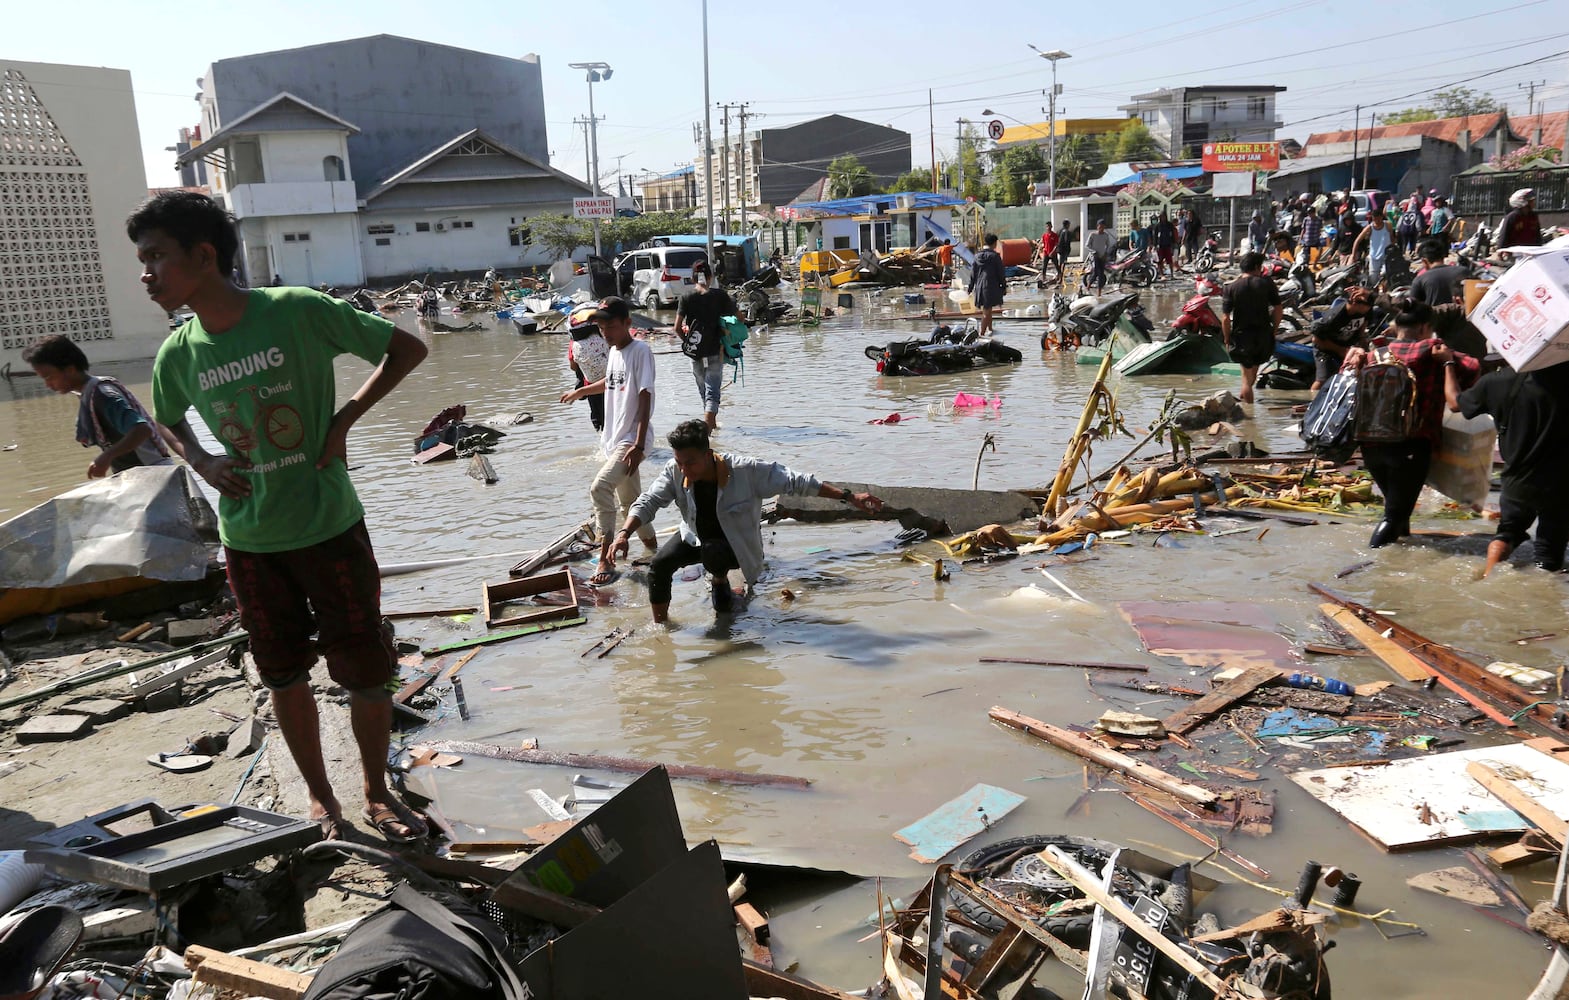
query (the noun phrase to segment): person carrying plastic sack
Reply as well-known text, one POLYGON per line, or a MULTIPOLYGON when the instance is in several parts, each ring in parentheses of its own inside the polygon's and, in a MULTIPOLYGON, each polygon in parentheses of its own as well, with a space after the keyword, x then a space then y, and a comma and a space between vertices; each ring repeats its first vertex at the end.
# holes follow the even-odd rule
POLYGON ((1448 392, 1448 407, 1470 419, 1485 413, 1492 416, 1499 432, 1499 449, 1505 461, 1500 498, 1500 518, 1495 539, 1488 546, 1483 578, 1527 539, 1535 522, 1534 560, 1537 567, 1555 573, 1562 570, 1569 541, 1569 463, 1563 459, 1569 452, 1569 365, 1559 365, 1524 373, 1502 370, 1484 375, 1464 393, 1448 392))

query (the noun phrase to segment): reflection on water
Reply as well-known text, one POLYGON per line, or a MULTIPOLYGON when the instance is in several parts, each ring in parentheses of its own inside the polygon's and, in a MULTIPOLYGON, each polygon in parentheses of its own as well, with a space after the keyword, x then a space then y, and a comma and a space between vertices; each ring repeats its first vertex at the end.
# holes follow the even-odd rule
MULTIPOLYGON (((1566 639, 1513 645, 1522 634, 1557 631, 1565 611, 1565 582, 1519 566, 1474 583, 1480 543, 1472 539, 1367 551, 1369 524, 1354 518, 1309 528, 1213 518, 1214 528, 1248 527, 1238 534, 1181 537, 1181 548, 1137 536, 1052 571, 1092 604, 1030 586, 1041 579, 1032 560, 959 567, 945 584, 892 547, 897 524, 766 526, 771 572, 743 613, 715 622, 705 581, 677 583, 670 630, 649 626, 645 592, 635 572, 613 586, 586 626, 489 648, 464 669, 470 722, 444 715, 431 735, 508 743, 535 736, 546 747, 798 775, 814 781, 809 791, 676 783, 687 832, 834 869, 917 877, 922 871, 890 833, 982 780, 1029 796, 991 835, 1061 831, 1148 842, 1179 853, 1201 849, 1112 791, 1094 792, 1070 819, 1064 813, 1085 791, 1078 761, 990 723, 986 710, 1001 704, 1059 724, 1085 724, 1112 706, 1165 715, 1171 705, 1074 672, 976 662, 986 654, 1150 662, 1114 606, 1118 600, 1251 600, 1266 604, 1295 636, 1312 641, 1318 600, 1303 584, 1322 580, 1482 657, 1551 667, 1563 661, 1566 639), (637 631, 604 659, 577 655, 618 625, 637 631), (1371 558, 1376 565, 1335 582, 1336 570, 1371 558)), ((349 457, 379 555, 388 562, 489 555, 494 558, 386 580, 388 609, 442 608, 477 603, 480 583, 588 516, 587 485, 599 462, 585 407, 554 402, 570 384, 562 337, 517 338, 508 327, 467 334, 428 335, 432 357, 354 430, 349 457), (411 437, 442 407, 459 402, 508 432, 490 459, 502 480, 489 488, 465 476, 462 463, 411 466, 411 437), (535 419, 518 427, 501 420, 523 410, 535 419)), ((923 332, 922 325, 860 311, 811 331, 786 327, 752 334, 742 381, 727 388, 718 445, 837 479, 967 488, 984 434, 997 441, 980 465, 983 488, 1036 487, 1051 480, 1095 369, 1035 351, 1039 321, 1000 323, 1001 337, 1026 351, 1023 365, 946 378, 881 379, 863 354, 864 346, 923 332), (999 409, 928 417, 928 409, 963 391, 1003 399, 999 409), (893 411, 905 416, 896 426, 867 423, 893 411)), ((1542 967, 1543 953, 1527 936, 1450 902, 1412 893, 1406 876, 1458 863, 1451 850, 1385 857, 1284 779, 1270 779, 1279 799, 1274 836, 1226 844, 1290 882, 1307 857, 1361 873, 1363 903, 1424 924, 1431 936, 1386 942, 1370 926, 1341 926, 1330 963, 1349 996, 1521 995, 1542 967)), ((0 446, 0 507, 8 517, 80 481, 91 455, 72 442, 75 398, 48 395, 34 379, 0 384, 0 446)), ((877 976, 860 918, 875 908, 872 889, 860 886, 829 901, 772 914, 781 953, 834 984, 858 988, 877 976)), ((534 786, 563 796, 571 772, 472 760, 441 776, 448 815, 497 829, 526 827, 544 818, 524 793, 534 786)), ((1169 390, 1194 400, 1229 384, 1226 379, 1170 377, 1123 382, 1118 397, 1131 429, 1147 425, 1169 390)), ((688 364, 669 341, 659 341, 656 431, 700 414, 688 364)), ((1271 451, 1297 450, 1290 409, 1304 394, 1262 392, 1255 417, 1237 430, 1271 451)), ((1223 920, 1258 913, 1274 900, 1239 886, 1216 895, 1223 920)), ((474 625, 416 619, 398 624, 401 634, 438 641, 474 634, 474 625)), ((1354 682, 1386 678, 1376 661, 1348 658, 1318 668, 1354 682)), ((1215 741, 1217 760, 1246 767, 1262 764, 1234 740, 1215 741)), ((147 366, 109 368, 146 400, 147 366)), ((1098 471, 1132 442, 1101 442, 1089 462, 1098 471)), ((344 357, 339 391, 351 392, 368 369, 344 357)), ((1153 680, 1200 683, 1187 667, 1156 666, 1153 680)), ((1552 873, 1543 867, 1521 875, 1522 891, 1534 898, 1552 873)), ((1491 532, 1489 522, 1428 521, 1421 526, 1491 532)))

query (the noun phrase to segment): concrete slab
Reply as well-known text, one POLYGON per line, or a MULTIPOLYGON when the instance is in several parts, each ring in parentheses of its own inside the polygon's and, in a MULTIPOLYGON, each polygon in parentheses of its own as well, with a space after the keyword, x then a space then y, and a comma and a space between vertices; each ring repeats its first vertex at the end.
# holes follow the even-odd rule
POLYGON ((1034 500, 1024 494, 1009 491, 959 490, 919 487, 905 487, 846 482, 835 479, 832 484, 856 492, 869 492, 885 501, 884 511, 877 515, 867 515, 843 502, 817 497, 779 496, 773 509, 773 518, 792 518, 806 522, 821 523, 854 520, 898 520, 904 528, 921 528, 934 536, 957 535, 990 524, 1012 524, 1037 517, 1039 509, 1034 500))
POLYGON ((244 757, 254 753, 260 746, 266 734, 266 727, 258 717, 252 716, 236 727, 229 735, 225 753, 232 758, 244 757))
POLYGON ((49 715, 32 717, 14 733, 18 742, 26 744, 33 743, 67 741, 76 739, 90 732, 93 727, 93 720, 86 715, 49 715))
POLYGON ((168 641, 177 647, 187 646, 203 640, 218 625, 218 620, 214 618, 172 620, 167 625, 168 641))
POLYGON ((56 711, 63 714, 83 715, 89 717, 95 725, 118 720, 131 712, 131 703, 122 700, 109 698, 86 698, 76 700, 59 707, 56 711))

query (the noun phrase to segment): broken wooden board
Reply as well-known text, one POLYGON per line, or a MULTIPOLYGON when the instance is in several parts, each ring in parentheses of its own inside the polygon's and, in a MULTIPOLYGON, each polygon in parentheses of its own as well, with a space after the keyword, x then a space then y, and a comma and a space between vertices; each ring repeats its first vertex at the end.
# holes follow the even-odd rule
POLYGON ((183 955, 187 967, 194 970, 193 979, 198 984, 209 985, 247 997, 261 997, 267 1000, 299 1000, 309 988, 313 977, 197 945, 189 945, 183 955))
POLYGON ((992 719, 1050 743, 1060 748, 1119 772, 1181 799, 1210 809, 1214 808, 1220 796, 1214 791, 1182 780, 1158 768, 1105 747, 1072 731, 1043 722, 999 706, 995 706, 988 712, 992 719))
POLYGON ((1562 845, 1569 834, 1569 822, 1543 804, 1533 793, 1540 787, 1534 775, 1511 768, 1499 769, 1479 760, 1467 764, 1466 773, 1506 805, 1555 842, 1562 845), (1523 788, 1520 780, 1529 783, 1523 788))
POLYGON ((1407 877, 1406 884, 1413 888, 1456 899, 1469 905, 1488 907, 1501 907, 1505 901, 1488 883, 1468 867, 1457 866, 1407 877))
POLYGON ((1237 701, 1258 689, 1277 680, 1283 674, 1280 669, 1269 666, 1254 666, 1221 685, 1197 701, 1184 706, 1164 721, 1165 728, 1180 735, 1185 734, 1198 726, 1210 716, 1225 710, 1237 701))
POLYGON ((978 783, 964 794, 946 803, 927 815, 894 833, 895 838, 911 846, 910 858, 923 863, 934 863, 958 847, 989 828, 1026 800, 1024 796, 993 786, 978 783))
POLYGON ((1320 611, 1335 624, 1363 646, 1401 678, 1410 681, 1424 681, 1435 673, 1395 642, 1383 636, 1364 622, 1348 609, 1332 603, 1320 604, 1320 611))
POLYGON ((1173 657, 1191 665, 1202 667, 1233 666, 1237 667, 1270 666, 1284 670, 1298 669, 1299 664, 1291 643, 1275 631, 1278 622, 1264 606, 1243 602, 1201 601, 1197 602, 1118 602, 1118 610, 1129 622, 1149 652, 1155 655, 1173 657))
POLYGON ((1389 851, 1397 851, 1462 842, 1492 836, 1523 832, 1529 825, 1466 772, 1467 765, 1477 761, 1506 774, 1528 775, 1532 781, 1532 798, 1556 815, 1569 815, 1569 765, 1521 744, 1447 752, 1381 764, 1299 771, 1290 779, 1389 851))

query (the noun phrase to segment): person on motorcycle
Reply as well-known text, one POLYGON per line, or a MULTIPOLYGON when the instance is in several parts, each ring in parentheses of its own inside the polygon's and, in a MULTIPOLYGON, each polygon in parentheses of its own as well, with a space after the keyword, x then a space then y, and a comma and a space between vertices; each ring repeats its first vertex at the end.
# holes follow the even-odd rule
POLYGON ((1351 348, 1363 346, 1368 329, 1378 327, 1383 314, 1376 311, 1373 293, 1369 288, 1354 286, 1347 290, 1345 299, 1334 307, 1328 315, 1314 323, 1310 329, 1314 347, 1315 371, 1311 388, 1315 393, 1341 368, 1345 355, 1351 348))
POLYGON ((1273 355, 1283 312, 1283 306, 1279 291, 1274 282, 1260 273, 1265 258, 1262 253, 1251 251, 1241 258, 1242 274, 1226 288, 1223 301, 1222 338, 1231 360, 1242 366, 1242 384, 1238 399, 1244 403, 1253 403, 1258 367, 1273 355))
POLYGON ((1160 278, 1162 267, 1166 270, 1168 276, 1175 277, 1174 251, 1177 237, 1176 228, 1164 211, 1156 222, 1153 233, 1153 242, 1156 252, 1156 277, 1160 278))
POLYGON ((1542 244, 1540 223, 1535 208, 1536 197, 1534 189, 1525 188, 1514 191, 1509 200, 1511 211, 1504 216, 1495 235, 1495 242, 1501 248, 1512 246, 1538 246, 1542 244))
POLYGON ((982 337, 989 336, 992 329, 993 310, 1003 304, 1006 286, 1005 270, 1001 256, 996 249, 998 238, 995 233, 987 233, 984 238, 984 248, 976 254, 968 289, 975 303, 982 311, 979 333, 982 337))
POLYGON ((1115 243, 1114 235, 1107 230, 1105 220, 1099 220, 1096 225, 1096 230, 1085 239, 1085 252, 1091 257, 1092 271, 1083 283, 1086 289, 1092 284, 1096 287, 1097 294, 1103 292, 1106 281, 1106 267, 1110 260, 1115 243))

